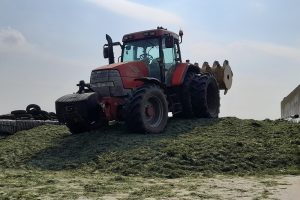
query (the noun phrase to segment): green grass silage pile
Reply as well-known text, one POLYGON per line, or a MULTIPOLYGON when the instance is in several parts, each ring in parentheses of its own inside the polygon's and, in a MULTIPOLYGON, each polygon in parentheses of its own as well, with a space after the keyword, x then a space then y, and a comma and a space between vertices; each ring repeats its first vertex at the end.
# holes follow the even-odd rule
POLYGON ((279 120, 274 121, 268 120, 261 121, 249 120, 242 120, 235 118, 222 118, 218 119, 171 120, 165 132, 161 134, 138 134, 128 133, 123 125, 118 125, 101 130, 77 135, 71 135, 65 126, 46 125, 31 130, 19 132, 13 135, 0 139, 0 169, 49 170, 58 171, 62 170, 81 171, 95 173, 114 173, 126 176, 161 177, 174 178, 198 174, 206 175, 223 174, 253 175, 260 174, 300 174, 300 124, 279 120))

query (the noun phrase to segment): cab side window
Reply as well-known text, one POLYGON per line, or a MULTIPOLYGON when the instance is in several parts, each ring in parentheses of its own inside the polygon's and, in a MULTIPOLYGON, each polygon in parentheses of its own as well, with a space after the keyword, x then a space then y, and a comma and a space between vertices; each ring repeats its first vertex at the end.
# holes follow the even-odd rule
POLYGON ((180 62, 180 56, 179 45, 179 41, 177 40, 175 40, 175 46, 174 44, 175 50, 175 56, 176 54, 175 58, 177 62, 180 62))
POLYGON ((175 63, 176 54, 175 53, 175 48, 166 48, 165 45, 165 39, 164 37, 162 44, 162 46, 164 57, 165 70, 169 70, 175 63))

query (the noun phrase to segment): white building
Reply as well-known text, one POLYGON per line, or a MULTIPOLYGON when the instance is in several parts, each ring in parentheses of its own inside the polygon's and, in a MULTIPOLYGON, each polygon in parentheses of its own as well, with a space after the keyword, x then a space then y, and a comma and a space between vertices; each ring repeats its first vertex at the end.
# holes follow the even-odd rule
POLYGON ((281 118, 288 118, 295 115, 300 115, 300 85, 297 86, 292 92, 281 101, 281 118))

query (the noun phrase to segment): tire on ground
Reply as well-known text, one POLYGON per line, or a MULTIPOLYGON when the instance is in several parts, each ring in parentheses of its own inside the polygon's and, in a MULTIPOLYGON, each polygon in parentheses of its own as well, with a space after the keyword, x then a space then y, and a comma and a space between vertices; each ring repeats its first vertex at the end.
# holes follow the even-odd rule
POLYGON ((15 115, 11 114, 7 114, 3 115, 0 115, 0 119, 16 120, 14 119, 16 119, 15 115))
POLYGON ((149 84, 137 89, 133 94, 128 103, 126 107, 126 115, 125 122, 129 131, 137 132, 158 133, 162 132, 165 128, 167 124, 168 118, 168 105, 165 94, 159 86, 152 84, 154 85, 149 84))
POLYGON ((52 120, 58 119, 57 118, 56 113, 52 112, 50 112, 48 113, 52 120))
POLYGON ((19 119, 26 120, 33 119, 33 116, 30 114, 19 114, 14 116, 16 117, 14 118, 19 119))
POLYGON ((50 120, 51 118, 51 117, 47 111, 41 110, 40 113, 42 117, 43 115, 43 119, 46 120, 50 120))
POLYGON ((13 110, 15 111, 11 111, 11 114, 17 115, 22 114, 27 114, 26 110, 13 110))
POLYGON ((220 99, 219 90, 217 82, 213 76, 209 75, 201 75, 199 76, 195 76, 191 82, 191 98, 193 110, 196 117, 205 118, 217 118, 219 113, 220 107, 220 99))
POLYGON ((38 114, 41 110, 40 106, 35 104, 29 104, 26 108, 27 113, 34 114, 38 114))
POLYGON ((38 115, 33 115, 33 118, 36 120, 45 120, 44 116, 40 114, 36 114, 38 115))

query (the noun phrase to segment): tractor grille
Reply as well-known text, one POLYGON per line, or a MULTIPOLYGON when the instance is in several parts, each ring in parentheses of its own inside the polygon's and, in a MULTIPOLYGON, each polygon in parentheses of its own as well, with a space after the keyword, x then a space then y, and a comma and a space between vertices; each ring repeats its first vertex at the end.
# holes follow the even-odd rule
POLYGON ((123 87, 122 80, 118 71, 116 70, 97 70, 99 71, 94 71, 91 73, 91 77, 90 81, 91 87, 94 91, 98 93, 98 95, 102 97, 113 96, 122 96, 126 95, 126 93, 123 87))

